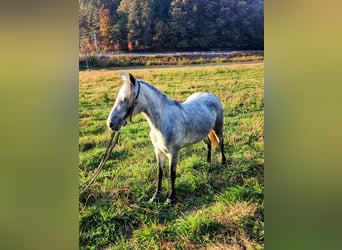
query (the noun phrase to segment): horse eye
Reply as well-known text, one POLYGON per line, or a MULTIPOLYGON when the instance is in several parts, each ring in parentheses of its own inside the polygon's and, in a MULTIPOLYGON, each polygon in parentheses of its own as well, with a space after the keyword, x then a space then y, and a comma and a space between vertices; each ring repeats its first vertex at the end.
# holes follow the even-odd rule
POLYGON ((124 102, 127 102, 128 98, 127 100, 127 97, 124 97, 124 102))

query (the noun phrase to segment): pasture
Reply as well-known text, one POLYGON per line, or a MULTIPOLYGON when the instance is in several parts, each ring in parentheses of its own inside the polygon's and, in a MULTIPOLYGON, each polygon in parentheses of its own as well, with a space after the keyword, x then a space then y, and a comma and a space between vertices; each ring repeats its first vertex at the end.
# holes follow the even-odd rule
MULTIPOLYGON (((161 203, 147 203, 154 193, 157 176, 157 167, 152 144, 149 137, 149 127, 142 113, 135 116, 132 122, 122 128, 119 143, 114 149, 109 160, 93 185, 79 198, 79 249, 260 249, 264 248, 264 63, 249 63, 174 67, 147 67, 127 69, 80 71, 79 76, 79 180, 82 184, 97 167, 106 148, 111 133, 106 126, 106 120, 122 82, 120 72, 125 71, 155 86, 171 98, 183 101, 194 92, 202 91, 214 93, 221 100, 224 110, 224 128, 223 133, 228 164, 224 167, 220 163, 219 146, 212 151, 212 164, 207 163, 205 145, 201 143, 180 150, 176 178, 177 203, 172 205, 161 203)), ((164 170, 162 197, 161 201, 165 201, 170 186, 167 165, 164 170)))

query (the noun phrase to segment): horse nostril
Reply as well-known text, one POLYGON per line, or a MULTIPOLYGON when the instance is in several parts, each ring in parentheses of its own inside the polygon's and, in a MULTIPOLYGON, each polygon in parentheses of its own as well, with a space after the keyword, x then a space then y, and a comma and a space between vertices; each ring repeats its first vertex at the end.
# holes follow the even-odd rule
POLYGON ((113 128, 114 124, 111 122, 110 121, 109 127, 112 128, 113 128))

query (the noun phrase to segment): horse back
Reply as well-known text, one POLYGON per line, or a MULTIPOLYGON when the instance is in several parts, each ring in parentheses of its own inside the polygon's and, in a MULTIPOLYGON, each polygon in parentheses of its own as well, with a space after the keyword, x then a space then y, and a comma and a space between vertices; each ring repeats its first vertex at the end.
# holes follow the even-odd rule
POLYGON ((192 143, 205 139, 218 122, 222 123, 223 113, 221 104, 217 97, 212 94, 208 93, 199 92, 192 95, 182 104, 186 118, 186 131, 184 136, 189 138, 187 139, 192 143))
POLYGON ((222 112, 222 106, 218 98, 214 95, 210 93, 200 92, 198 92, 188 97, 184 103, 183 102, 183 107, 191 112, 196 109, 200 111, 209 112, 222 112))

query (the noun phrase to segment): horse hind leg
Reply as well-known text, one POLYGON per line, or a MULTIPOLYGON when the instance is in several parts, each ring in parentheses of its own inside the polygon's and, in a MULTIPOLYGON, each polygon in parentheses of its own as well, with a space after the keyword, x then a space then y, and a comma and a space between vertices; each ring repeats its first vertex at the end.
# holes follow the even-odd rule
POLYGON ((226 165, 226 158, 224 152, 224 146, 223 129, 223 119, 222 118, 216 125, 214 129, 213 129, 215 133, 218 138, 220 147, 221 155, 222 165, 226 165))
POLYGON ((207 149, 207 159, 206 159, 208 163, 211 163, 211 147, 212 149, 210 138, 209 140, 209 135, 208 137, 203 140, 203 141, 206 145, 207 149))
POLYGON ((222 161, 222 165, 225 165, 226 163, 226 158, 224 154, 224 140, 222 134, 222 130, 217 130, 213 129, 209 134, 208 136, 209 144, 208 146, 211 148, 215 148, 219 143, 220 147, 222 161))
POLYGON ((225 165, 226 163, 226 158, 224 152, 224 139, 222 134, 222 130, 221 133, 218 135, 219 139, 220 147, 221 155, 221 159, 222 165, 225 165))
POLYGON ((224 142, 223 135, 220 140, 220 147, 221 153, 222 165, 226 165, 226 158, 224 152, 224 142))

